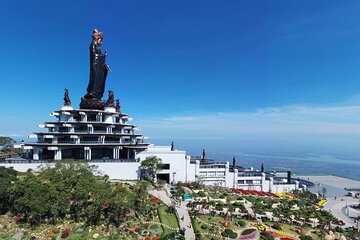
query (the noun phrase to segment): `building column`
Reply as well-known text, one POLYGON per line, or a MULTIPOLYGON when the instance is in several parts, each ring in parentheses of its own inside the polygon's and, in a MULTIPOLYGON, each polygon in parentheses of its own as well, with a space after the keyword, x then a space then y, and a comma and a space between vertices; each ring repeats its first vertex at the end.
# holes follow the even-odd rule
POLYGON ((225 169, 225 180, 224 187, 228 187, 228 178, 230 182, 231 180, 230 181, 231 177, 229 174, 229 166, 230 168, 229 162, 226 162, 225 169))
POLYGON ((195 176, 199 176, 200 161, 198 160, 196 160, 195 167, 195 176))
POLYGON ((94 132, 94 128, 93 128, 92 124, 89 124, 87 125, 88 129, 88 133, 93 133, 94 132))
POLYGON ((89 147, 84 147, 84 159, 87 160, 91 160, 91 148, 89 147))
POLYGON ((299 181, 295 181, 295 190, 298 190, 299 188, 299 181))
POLYGON ((36 146, 33 150, 33 160, 39 160, 39 148, 36 148, 36 146))
POLYGON ((266 175, 263 171, 261 174, 261 191, 265 191, 266 185, 265 187, 266 180, 265 182, 266 176, 266 175))
POLYGON ((115 147, 113 150, 113 159, 119 159, 120 151, 120 147, 115 147))
POLYGON ((102 122, 102 113, 98 113, 96 116, 96 122, 102 122))
MULTIPOLYGON (((81 122, 87 122, 87 115, 81 115, 81 122)), ((84 112, 84 114, 85 114, 85 113, 84 112)))
POLYGON ((62 158, 62 150, 60 149, 56 150, 54 150, 54 160, 61 160, 62 158))
POLYGON ((237 189, 237 183, 238 173, 238 169, 234 169, 233 185, 233 188, 237 189))
POLYGON ((269 192, 273 192, 273 177, 270 177, 269 180, 269 192))

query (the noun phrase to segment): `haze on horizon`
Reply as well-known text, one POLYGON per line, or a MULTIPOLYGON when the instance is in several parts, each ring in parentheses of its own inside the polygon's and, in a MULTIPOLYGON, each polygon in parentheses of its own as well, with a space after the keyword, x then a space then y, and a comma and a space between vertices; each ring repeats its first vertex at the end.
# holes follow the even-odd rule
POLYGON ((165 144, 173 140, 190 152, 208 148, 210 152, 244 152, 293 155, 315 153, 337 155, 352 159, 359 159, 360 127, 360 38, 359 15, 360 5, 359 1, 335 2, 323 1, 279 2, 247 1, 147 1, 109 1, 101 5, 94 1, 7 1, 2 4, 1 22, 5 40, 0 65, 2 92, 0 99, 1 114, 0 135, 22 137, 37 130, 37 124, 51 119, 47 114, 63 105, 63 89, 68 87, 73 106, 77 107, 85 91, 89 76, 88 49, 93 28, 100 28, 105 34, 103 50, 107 49, 109 53, 107 61, 112 70, 107 79, 107 89, 114 90, 122 105, 122 111, 134 117, 134 122, 153 143, 165 144))

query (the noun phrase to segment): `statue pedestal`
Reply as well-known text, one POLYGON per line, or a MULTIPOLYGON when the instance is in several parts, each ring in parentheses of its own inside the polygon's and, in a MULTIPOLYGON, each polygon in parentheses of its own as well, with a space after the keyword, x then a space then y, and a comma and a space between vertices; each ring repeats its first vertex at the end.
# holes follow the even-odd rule
POLYGON ((114 113, 116 113, 116 109, 113 107, 105 107, 104 111, 114 113))
POLYGON ((103 102, 97 99, 87 99, 81 98, 80 108, 83 109, 91 109, 104 110, 105 104, 105 102, 103 102))
POLYGON ((74 110, 72 106, 62 106, 61 109, 62 111, 73 110, 74 110))

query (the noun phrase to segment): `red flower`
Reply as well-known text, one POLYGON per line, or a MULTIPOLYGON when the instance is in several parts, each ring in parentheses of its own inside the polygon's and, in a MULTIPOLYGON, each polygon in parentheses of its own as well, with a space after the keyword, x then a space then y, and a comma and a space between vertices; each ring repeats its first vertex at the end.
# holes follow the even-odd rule
POLYGON ((145 240, 151 240, 151 238, 150 237, 146 237, 145 240))
POLYGON ((159 240, 159 237, 155 235, 152 240, 159 240))
POLYGON ((107 201, 103 203, 104 208, 105 207, 108 207, 110 203, 107 201))
POLYGON ((51 232, 48 232, 47 236, 48 238, 52 238, 54 234, 52 233, 54 232, 49 231, 51 232))
POLYGON ((69 236, 69 232, 65 232, 65 231, 61 234, 61 238, 67 238, 69 236))
POLYGON ((159 200, 155 197, 152 197, 150 200, 151 202, 155 203, 159 200))
POLYGON ((21 221, 23 218, 21 216, 17 215, 15 218, 15 222, 17 222, 17 223, 21 221))

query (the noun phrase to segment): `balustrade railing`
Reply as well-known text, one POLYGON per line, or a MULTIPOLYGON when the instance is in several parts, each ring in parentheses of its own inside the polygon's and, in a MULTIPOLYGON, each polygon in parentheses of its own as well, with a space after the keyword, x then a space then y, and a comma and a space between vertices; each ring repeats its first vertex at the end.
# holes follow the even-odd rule
MULTIPOLYGON (((11 164, 19 164, 34 163, 32 164, 41 163, 53 163, 59 160, 49 159, 34 160, 30 159, 6 159, 0 158, 0 163, 11 164)), ((110 162, 108 163, 119 162, 131 162, 133 163, 138 162, 141 160, 139 159, 92 159, 90 160, 86 160, 86 162, 97 163, 104 163, 110 162)), ((85 161, 82 159, 78 159, 83 161, 85 161)))
POLYGON ((72 144, 76 142, 73 141, 67 141, 69 140, 66 141, 58 140, 57 143, 62 144, 72 144))

